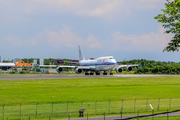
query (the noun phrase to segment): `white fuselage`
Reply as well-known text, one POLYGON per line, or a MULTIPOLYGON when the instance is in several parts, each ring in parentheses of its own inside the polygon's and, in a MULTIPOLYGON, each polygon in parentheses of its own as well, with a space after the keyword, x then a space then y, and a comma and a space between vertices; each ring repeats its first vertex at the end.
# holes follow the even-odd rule
POLYGON ((112 56, 107 56, 109 57, 100 57, 96 59, 84 60, 82 60, 79 62, 80 66, 95 66, 95 71, 110 71, 114 70, 117 66, 118 65, 116 61, 112 56))

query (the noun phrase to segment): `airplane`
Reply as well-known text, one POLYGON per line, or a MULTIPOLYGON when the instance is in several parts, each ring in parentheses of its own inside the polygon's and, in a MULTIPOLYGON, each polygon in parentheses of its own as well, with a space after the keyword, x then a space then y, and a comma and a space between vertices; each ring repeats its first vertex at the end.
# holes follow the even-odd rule
POLYGON ((91 58, 87 60, 85 60, 85 58, 81 50, 80 46, 78 46, 79 52, 79 65, 81 66, 58 66, 56 69, 56 70, 58 73, 62 72, 64 68, 71 68, 76 70, 74 71, 78 74, 83 73, 85 73, 85 75, 94 75, 95 72, 96 75, 100 75, 101 71, 105 71, 103 73, 103 75, 107 75, 107 71, 110 71, 110 75, 114 75, 113 74, 112 72, 115 68, 117 73, 122 73, 123 69, 121 68, 126 67, 127 72, 128 71, 132 71, 134 69, 131 67, 135 66, 139 66, 137 65, 118 65, 116 61, 113 57, 114 56, 110 56, 100 57, 96 59, 92 58, 91 58))

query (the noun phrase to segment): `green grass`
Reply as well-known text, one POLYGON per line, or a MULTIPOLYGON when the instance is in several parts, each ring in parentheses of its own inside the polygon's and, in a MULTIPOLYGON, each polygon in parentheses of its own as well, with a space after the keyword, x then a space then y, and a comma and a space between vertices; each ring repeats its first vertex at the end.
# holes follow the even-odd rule
MULTIPOLYGON (((149 78, 112 78, 76 79, 70 79, 48 80, 0 80, 0 105, 6 104, 5 107, 5 116, 14 119, 18 119, 19 115, 20 103, 22 103, 22 113, 24 118, 27 118, 29 116, 33 116, 35 119, 36 105, 38 101, 38 118, 48 118, 49 115, 52 114, 52 104, 54 101, 53 108, 54 112, 54 116, 62 118, 67 115, 67 103, 69 100, 68 106, 68 110, 72 117, 78 117, 78 111, 81 107, 81 101, 83 100, 82 106, 86 108, 85 114, 89 112, 89 116, 95 116, 95 102, 97 99, 97 114, 109 113, 109 101, 111 98, 110 107, 110 114, 117 114, 120 112, 122 105, 122 101, 124 98, 123 105, 123 114, 134 114, 134 101, 137 97, 136 103, 136 107, 135 111, 140 111, 141 114, 151 113, 151 109, 149 106, 149 104, 152 104, 156 112, 160 112, 165 111, 169 108, 169 98, 172 97, 171 104, 171 110, 180 109, 180 77, 153 77, 149 78), (160 111, 157 111, 158 101, 160 97, 160 111), (146 113, 146 101, 148 97, 148 111, 146 113)), ((0 111, 2 113, 2 108, 1 106, 0 111)), ((1 118, 2 114, 0 114, 1 118)))
POLYGON ((18 103, 28 104, 36 102, 45 103, 50 103, 55 101, 57 103, 66 103, 67 101, 74 102, 80 102, 83 100, 89 102, 93 102, 97 100, 100 102, 106 102, 110 100, 115 101, 119 101, 123 99, 128 100, 133 100, 137 97, 137 100, 144 100, 148 98, 151 99, 157 99, 161 96, 161 99, 169 99, 171 96, 174 99, 180 99, 180 77, 165 77, 167 78, 159 77, 154 77, 150 78, 107 78, 97 79, 99 78, 89 79, 70 79, 48 80, 0 80, 0 104, 15 105, 20 104, 18 103))

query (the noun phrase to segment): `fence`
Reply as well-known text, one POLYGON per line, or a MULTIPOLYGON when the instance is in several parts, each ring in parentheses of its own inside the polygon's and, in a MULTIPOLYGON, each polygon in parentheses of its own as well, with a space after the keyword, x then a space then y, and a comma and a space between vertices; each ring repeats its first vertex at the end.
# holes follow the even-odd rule
POLYGON ((1 116, 0 114, 0 119, 4 120, 8 118, 8 120, 15 119, 28 119, 30 116, 32 119, 39 118, 49 118, 50 115, 51 117, 52 118, 61 118, 74 117, 78 117, 79 115, 79 109, 81 108, 85 108, 84 117, 87 117, 87 112, 89 117, 94 117, 98 115, 104 115, 104 113, 108 114, 109 115, 114 115, 122 113, 124 115, 137 114, 137 112, 143 114, 151 114, 152 112, 152 107, 151 109, 150 104, 152 105, 154 112, 158 113, 159 112, 166 112, 167 110, 171 111, 176 110, 180 108, 180 99, 171 99, 173 98, 167 99, 160 99, 162 98, 151 100, 147 98, 146 100, 141 100, 135 99, 131 101, 127 101, 124 99, 120 101, 114 101, 110 100, 106 102, 100 102, 97 100, 93 102, 85 102, 83 101, 79 103, 75 103, 69 102, 61 104, 54 102, 49 104, 45 104, 37 103, 30 105, 23 105, 23 103, 21 103, 17 106, 8 106, 5 104, 1 106, 0 110, 1 116))

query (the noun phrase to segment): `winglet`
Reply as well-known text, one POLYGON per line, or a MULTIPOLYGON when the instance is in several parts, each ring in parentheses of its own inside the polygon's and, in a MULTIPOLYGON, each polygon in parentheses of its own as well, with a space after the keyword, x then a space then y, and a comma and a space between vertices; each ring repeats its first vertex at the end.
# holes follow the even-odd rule
POLYGON ((85 60, 84 56, 81 50, 80 46, 78 46, 79 52, 79 60, 85 60))

